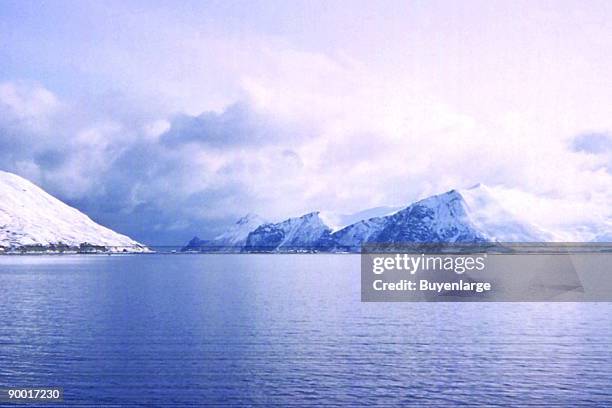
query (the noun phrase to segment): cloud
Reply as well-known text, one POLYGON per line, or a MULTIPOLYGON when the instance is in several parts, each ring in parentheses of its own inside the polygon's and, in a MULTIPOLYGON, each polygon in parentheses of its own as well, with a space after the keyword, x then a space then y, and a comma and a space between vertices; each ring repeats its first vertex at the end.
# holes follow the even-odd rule
POLYGON ((316 210, 332 210, 346 214, 380 205, 405 205, 424 196, 481 182, 526 191, 532 196, 571 203, 550 208, 582 208, 608 217, 612 179, 610 172, 610 136, 606 133, 581 134, 585 128, 610 129, 598 114, 580 124, 564 118, 563 110, 542 100, 529 100, 530 109, 501 103, 489 112, 490 98, 452 98, 457 89, 439 90, 402 71, 384 72, 349 56, 301 49, 272 37, 222 37, 188 27, 179 31, 165 26, 141 47, 130 32, 119 33, 127 39, 119 45, 103 40, 98 50, 70 50, 85 57, 75 62, 83 72, 116 89, 65 96, 34 82, 6 82, 0 85, 0 167, 29 178, 108 225, 147 242, 181 243, 192 235, 211 236, 226 223, 250 211, 274 220, 316 210))
MULTIPOLYGON (((40 160, 50 162, 53 137, 53 120, 59 113, 62 107, 57 98, 53 93, 38 84, 23 82, 5 82, 0 84, 0 161, 4 163, 11 163, 14 168, 19 169, 28 176, 38 178, 38 166, 31 160, 35 155, 40 160)), ((55 158, 57 161, 61 160, 59 153, 55 158)))
POLYGON ((612 135, 605 133, 587 133, 576 136, 572 143, 572 148, 576 151, 578 151, 597 154, 611 152, 612 150, 612 135))
POLYGON ((15 172, 36 182, 55 195, 85 211, 98 221, 148 242, 181 242, 190 234, 209 231, 242 213, 246 207, 253 208, 277 201, 285 190, 275 193, 271 183, 280 175, 291 177, 301 167, 300 156, 289 147, 298 142, 301 131, 254 109, 247 101, 233 104, 221 112, 206 112, 197 116, 182 115, 178 117, 156 118, 144 112, 123 117, 98 108, 117 100, 115 94, 107 101, 99 100, 86 108, 70 101, 63 101, 49 90, 38 85, 4 83, 0 89, 9 90, 8 96, 0 100, 0 108, 13 113, 0 116, 0 168, 15 172), (36 102, 39 95, 54 103, 45 109, 41 107, 26 112, 17 108, 36 102), (31 126, 44 121, 45 126, 31 126))
POLYGON ((198 116, 180 115, 173 120, 168 130, 160 136, 163 145, 171 146, 192 143, 200 143, 211 147, 269 145, 283 140, 295 139, 299 137, 299 129, 293 129, 283 128, 279 121, 254 111, 252 107, 246 102, 238 102, 230 105, 220 113, 214 112, 205 112, 198 116))
POLYGON ((51 92, 42 86, 35 84, 29 84, 25 82, 18 82, 16 83, 6 82, 0 84, 0 108, 3 115, 7 119, 15 121, 19 121, 25 124, 31 125, 35 128, 43 121, 58 111, 61 106, 56 96, 51 92))

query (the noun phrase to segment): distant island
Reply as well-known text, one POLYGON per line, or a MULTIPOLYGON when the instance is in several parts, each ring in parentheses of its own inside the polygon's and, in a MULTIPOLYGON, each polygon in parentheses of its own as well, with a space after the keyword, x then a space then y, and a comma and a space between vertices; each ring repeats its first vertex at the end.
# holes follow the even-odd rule
MULTIPOLYGON (((498 242, 562 242, 558 233, 544 229, 518 217, 506 208, 503 200, 496 196, 495 189, 479 184, 467 189, 450 191, 423 199, 390 214, 366 218, 346 225, 334 226, 328 224, 320 212, 313 212, 276 223, 265 222, 258 216, 250 214, 242 218, 226 232, 210 240, 205 240, 195 237, 182 248, 182 252, 227 252, 258 253, 313 252, 354 253, 359 252, 364 244, 373 243, 471 243, 498 242)), ((586 239, 590 241, 604 241, 611 235, 605 233, 586 239)))

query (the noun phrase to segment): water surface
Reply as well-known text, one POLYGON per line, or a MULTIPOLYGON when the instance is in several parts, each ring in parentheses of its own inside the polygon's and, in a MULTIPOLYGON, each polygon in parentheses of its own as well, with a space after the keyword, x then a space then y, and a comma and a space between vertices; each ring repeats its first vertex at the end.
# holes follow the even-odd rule
POLYGON ((154 255, 76 256, 2 256, 0 265, 0 386, 63 386, 67 405, 107 404, 112 405, 307 405, 312 404, 447 405, 455 403, 497 405, 612 405, 612 304, 608 303, 360 303, 359 255, 154 255))

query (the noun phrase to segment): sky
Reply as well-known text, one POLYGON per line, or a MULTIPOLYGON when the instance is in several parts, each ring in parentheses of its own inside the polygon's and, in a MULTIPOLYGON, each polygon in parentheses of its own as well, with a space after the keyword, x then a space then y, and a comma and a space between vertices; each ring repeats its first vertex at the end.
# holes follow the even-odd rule
POLYGON ((579 223, 585 215, 610 221, 612 189, 612 3, 608 1, 208 1, 0 1, 0 169, 24 176, 103 224, 148 244, 180 245, 195 235, 209 238, 246 213, 256 213, 273 221, 317 210, 349 213, 383 205, 402 206, 426 196, 479 183, 523 192, 543 202, 566 204, 546 207, 558 219, 579 223))

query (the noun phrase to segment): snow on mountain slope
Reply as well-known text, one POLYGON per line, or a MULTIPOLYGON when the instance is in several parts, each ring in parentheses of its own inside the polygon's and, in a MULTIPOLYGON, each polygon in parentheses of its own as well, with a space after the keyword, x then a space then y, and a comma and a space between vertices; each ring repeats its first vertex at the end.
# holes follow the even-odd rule
MULTIPOLYGON (((242 250, 246 252, 273 251, 306 251, 359 252, 363 243, 378 243, 529 242, 584 242, 593 241, 612 242, 612 217, 608 217, 595 207, 581 206, 571 201, 537 196, 521 191, 498 187, 490 187, 480 184, 471 188, 451 191, 422 199, 399 211, 391 207, 381 207, 357 213, 351 216, 337 216, 332 213, 312 213, 278 223, 263 224, 248 233, 242 250), (342 229, 338 226, 350 221, 354 221, 342 229)), ((216 239, 230 240, 234 237, 243 237, 248 227, 236 227, 216 239)), ((196 245, 210 245, 201 241, 196 245)), ((237 238, 234 243, 244 242, 237 238)))
POLYGON ((337 244, 339 250, 346 250, 353 251, 358 250, 363 243, 451 242, 479 242, 487 240, 472 224, 466 212, 463 199, 457 191, 453 190, 446 193, 430 197, 415 203, 391 215, 359 222, 333 234, 332 237, 337 244))
POLYGON ((213 244, 217 245, 238 246, 244 245, 250 232, 254 231, 255 229, 266 222, 263 218, 255 214, 249 213, 237 221, 232 227, 222 234, 219 235, 213 239, 213 244))
POLYGON ((291 218, 279 223, 267 223, 260 226, 253 231, 248 235, 244 249, 246 251, 270 251, 319 250, 322 245, 326 245, 330 236, 331 228, 323 222, 319 215, 319 212, 314 212, 295 218, 291 218))
POLYGON ((337 251, 357 252, 360 250, 362 243, 375 242, 375 237, 377 237, 386 225, 387 221, 386 217, 375 217, 370 219, 360 221, 333 233, 332 238, 336 252, 337 251))
POLYGON ((391 215, 403 208, 401 207, 380 206, 364 210, 350 214, 338 214, 333 212, 325 211, 320 212, 319 215, 326 225, 328 225, 334 232, 361 221, 384 216, 391 215))
POLYGON ((241 218, 226 231, 211 240, 202 240, 195 236, 186 246, 182 248, 182 252, 193 251, 202 251, 206 252, 210 251, 227 252, 240 252, 246 243, 247 238, 250 232, 254 231, 258 227, 266 222, 263 218, 255 214, 250 213, 241 218))
MULTIPOLYGON (((245 246, 249 233, 254 231, 260 226, 266 223, 264 219, 255 214, 249 213, 238 221, 223 233, 210 240, 205 240, 195 237, 181 249, 184 252, 195 252, 222 251, 233 252, 241 250, 245 246)), ((361 220, 378 216, 389 215, 400 209, 399 207, 377 207, 358 212, 353 214, 338 214, 330 212, 318 212, 318 221, 325 225, 323 229, 328 229, 335 231, 361 220)), ((294 231, 289 233, 285 240, 291 240, 294 235, 298 232, 294 231)), ((266 239, 270 239, 269 235, 266 239)))
POLYGON ((67 247, 89 251, 107 250, 114 252, 144 252, 148 250, 145 246, 123 235, 117 233, 96 223, 84 214, 60 201, 32 183, 12 173, 0 171, 0 247, 7 251, 20 250, 50 249, 52 247, 67 247))
POLYGON ((508 242, 526 242, 533 241, 544 242, 552 239, 554 235, 509 212, 496 197, 495 192, 485 186, 479 185, 470 189, 462 190, 455 190, 423 199, 389 216, 373 218, 356 223, 332 234, 336 250, 358 251, 362 244, 366 243, 453 242, 483 242, 487 241, 508 242))

